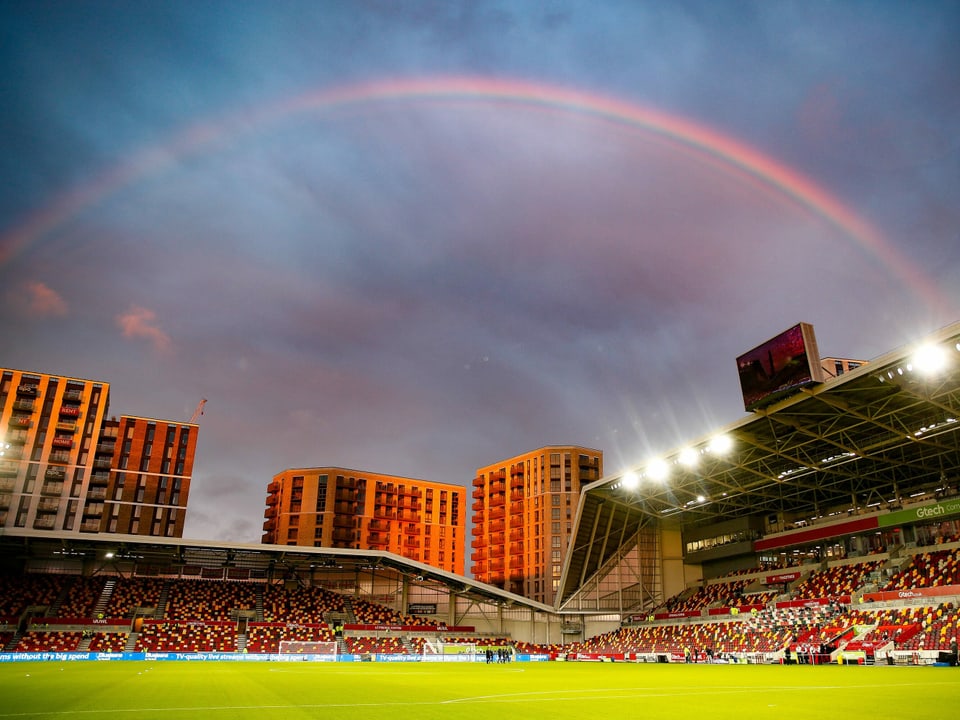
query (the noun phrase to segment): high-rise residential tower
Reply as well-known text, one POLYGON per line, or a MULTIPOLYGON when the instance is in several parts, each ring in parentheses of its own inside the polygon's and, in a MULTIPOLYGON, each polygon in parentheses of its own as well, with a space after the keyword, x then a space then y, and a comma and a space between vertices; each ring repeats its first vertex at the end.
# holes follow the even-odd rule
POLYGON ((563 560, 571 534, 581 488, 602 477, 602 451, 578 446, 548 446, 479 468, 473 483, 472 573, 476 579, 543 603, 552 604, 560 580, 563 560))
POLYGON ((58 531, 101 532, 170 537, 182 537, 198 429, 196 424, 129 416, 108 419, 109 383, 62 376, 0 368, 0 527, 58 531))

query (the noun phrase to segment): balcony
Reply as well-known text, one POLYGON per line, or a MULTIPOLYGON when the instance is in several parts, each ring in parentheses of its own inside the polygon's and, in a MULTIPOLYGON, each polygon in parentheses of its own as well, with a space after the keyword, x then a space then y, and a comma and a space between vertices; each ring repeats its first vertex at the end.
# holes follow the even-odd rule
POLYGON ((0 477, 16 477, 18 470, 19 464, 11 461, 0 461, 0 477))
POLYGON ((9 421, 10 427, 27 428, 32 427, 32 420, 29 416, 21 415, 12 415, 9 421))
POLYGON ((475 512, 480 512, 484 510, 484 502, 481 500, 473 503, 471 509, 475 512))
POLYGON ((68 401, 75 402, 80 402, 83 397, 82 390, 76 389, 66 389, 63 394, 63 399, 68 401))
POLYGON ((71 406, 61 406, 59 413, 61 417, 66 417, 79 418, 81 414, 79 407, 71 406))
POLYGON ((55 482, 45 481, 41 487, 41 495, 50 495, 59 496, 63 494, 64 487, 64 483, 60 482, 55 482))
POLYGON ((56 513, 60 506, 59 500, 55 498, 41 498, 38 503, 37 510, 38 513, 56 513))
POLYGON ((0 479, 0 492, 8 493, 13 491, 15 482, 13 479, 0 479))
POLYGON ((44 515, 46 516, 37 516, 34 521, 33 525, 34 529, 50 530, 54 529, 56 517, 55 516, 44 515))
POLYGON ((518 501, 511 504, 509 509, 511 515, 523 515, 525 510, 525 503, 522 501, 518 501))
POLYGON ((472 498, 479 500, 484 498, 486 493, 485 494, 484 488, 480 487, 473 490, 471 494, 472 498))
POLYGON ((33 413, 32 412, 36 409, 36 403, 31 399, 17 399, 13 404, 14 411, 15 410, 33 413))
POLYGON ((74 442, 72 437, 56 436, 51 441, 52 446, 58 448, 68 449, 72 448, 74 442))
POLYGON ((476 526, 472 528, 471 533, 474 537, 478 537, 486 535, 485 529, 481 526, 476 526))
POLYGON ((262 527, 263 531, 271 533, 276 530, 277 526, 277 521, 274 517, 265 521, 262 527))
POLYGON ((81 532, 99 532, 100 526, 100 520, 84 520, 80 527, 81 532))
POLYGON ((0 510, 5 511, 9 509, 11 505, 12 499, 12 495, 8 493, 0 493, 0 510))
POLYGON ((110 469, 112 465, 112 461, 107 458, 96 458, 93 463, 93 467, 99 469, 110 469))
POLYGON ((104 501, 106 498, 106 488, 92 488, 88 490, 87 499, 93 501, 104 501))
POLYGON ((17 395, 21 396, 36 397, 40 388, 35 384, 24 383, 17 386, 17 395))
POLYGON ((70 462, 70 453, 63 451, 52 451, 48 456, 48 461, 51 462, 66 464, 70 462))
POLYGON ((347 489, 338 489, 335 494, 334 499, 337 502, 357 502, 357 493, 355 490, 347 489))
POLYGON ((100 455, 112 455, 115 451, 115 445, 111 443, 101 443, 96 446, 96 453, 100 455))
POLYGON ((90 482, 91 486, 106 486, 109 482, 109 473, 105 472, 95 472, 91 474, 90 482))
POLYGON ((70 421, 59 421, 55 424, 55 428, 57 431, 73 433, 77 430, 78 426, 76 422, 70 421))
POLYGON ((517 528, 510 531, 509 538, 511 542, 516 542, 524 540, 524 532, 522 528, 517 528))
POLYGON ((356 539, 355 533, 351 530, 340 528, 335 528, 333 532, 333 541, 336 543, 353 544, 356 539))
POLYGON ((499 519, 489 523, 489 533, 496 533, 505 531, 506 527, 504 519, 499 519))
POLYGON ((414 549, 418 549, 422 546, 419 538, 411 537, 407 537, 402 544, 404 548, 414 549))
POLYGON ((65 479, 66 473, 65 469, 60 467, 49 467, 45 470, 44 477, 45 480, 62 481, 65 479))
POLYGON ((7 441, 10 443, 18 444, 22 445, 26 443, 28 435, 26 431, 22 430, 15 430, 7 433, 7 441))
POLYGON ((489 544, 487 538, 481 537, 471 541, 471 547, 475 549, 481 549, 486 548, 489 544))
POLYGON ((279 502, 279 496, 275 494, 272 494, 267 497, 266 502, 267 506, 276 506, 279 502))
POLYGON ((277 481, 273 481, 268 484, 267 490, 268 494, 274 495, 280 491, 280 483, 277 481))
POLYGON ((345 478, 341 479, 338 479, 336 484, 338 489, 355 490, 356 488, 356 482, 355 478, 345 478))
POLYGON ((374 508, 373 515, 375 519, 384 520, 393 520, 395 514, 393 510, 389 508, 381 506, 375 506, 374 508))
POLYGON ((346 528, 352 531, 355 527, 355 522, 354 517, 350 516, 336 515, 334 517, 333 524, 335 528, 346 528))
POLYGON ((501 506, 490 510, 487 516, 489 520, 500 520, 504 518, 506 514, 505 508, 501 506))
POLYGON ((505 506, 506 502, 506 497, 505 493, 497 493, 492 496, 489 503, 491 507, 501 507, 505 506))
POLYGON ((485 482, 482 477, 475 477, 472 482, 473 487, 478 488, 483 488, 485 482))
POLYGON ((370 548, 384 548, 389 546, 389 536, 387 533, 377 532, 370 532, 367 537, 367 543, 370 548))
POLYGON ((357 508, 357 502, 355 501, 351 502, 339 501, 334 504, 334 512, 337 514, 347 514, 352 515, 356 514, 357 508))
POLYGON ((265 509, 263 517, 269 519, 277 518, 278 510, 275 506, 272 507, 268 507, 265 509))

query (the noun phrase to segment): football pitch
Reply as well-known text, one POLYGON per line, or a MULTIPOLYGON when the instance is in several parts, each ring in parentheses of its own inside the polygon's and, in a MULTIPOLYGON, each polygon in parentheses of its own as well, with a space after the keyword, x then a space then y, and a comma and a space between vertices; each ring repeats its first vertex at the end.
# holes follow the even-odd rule
POLYGON ((533 719, 696 718, 706 720, 769 718, 862 718, 949 717, 960 707, 960 669, 945 667, 650 665, 595 663, 519 663, 503 665, 441 663, 151 662, 122 661, 103 663, 13 663, 0 666, 0 720, 20 718, 139 720, 258 720, 316 718, 406 718, 533 719))

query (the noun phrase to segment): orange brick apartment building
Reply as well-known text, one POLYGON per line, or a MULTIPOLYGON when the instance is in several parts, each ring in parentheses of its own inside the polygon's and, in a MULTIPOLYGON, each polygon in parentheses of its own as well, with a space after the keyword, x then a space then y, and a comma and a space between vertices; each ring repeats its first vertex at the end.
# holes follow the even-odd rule
POLYGON ((578 446, 549 446, 478 469, 473 484, 472 572, 475 579, 547 604, 552 603, 559 584, 563 559, 570 536, 581 488, 602 477, 602 451, 578 446))
POLYGON ((198 432, 196 424, 129 416, 108 419, 109 383, 0 368, 0 527, 58 531, 102 532, 165 537, 182 537, 198 432))
POLYGON ((333 467, 286 469, 275 476, 267 489, 267 503, 262 542, 268 544, 383 550, 463 576, 466 538, 465 525, 465 490, 462 486, 333 467))

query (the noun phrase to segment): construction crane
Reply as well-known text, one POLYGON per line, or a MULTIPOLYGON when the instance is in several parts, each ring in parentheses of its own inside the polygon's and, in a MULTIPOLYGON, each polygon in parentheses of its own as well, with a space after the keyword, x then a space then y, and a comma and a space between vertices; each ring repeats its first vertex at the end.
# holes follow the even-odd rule
POLYGON ((203 415, 204 407, 207 402, 206 398, 201 399, 189 420, 189 423, 195 424, 200 416, 203 415))

